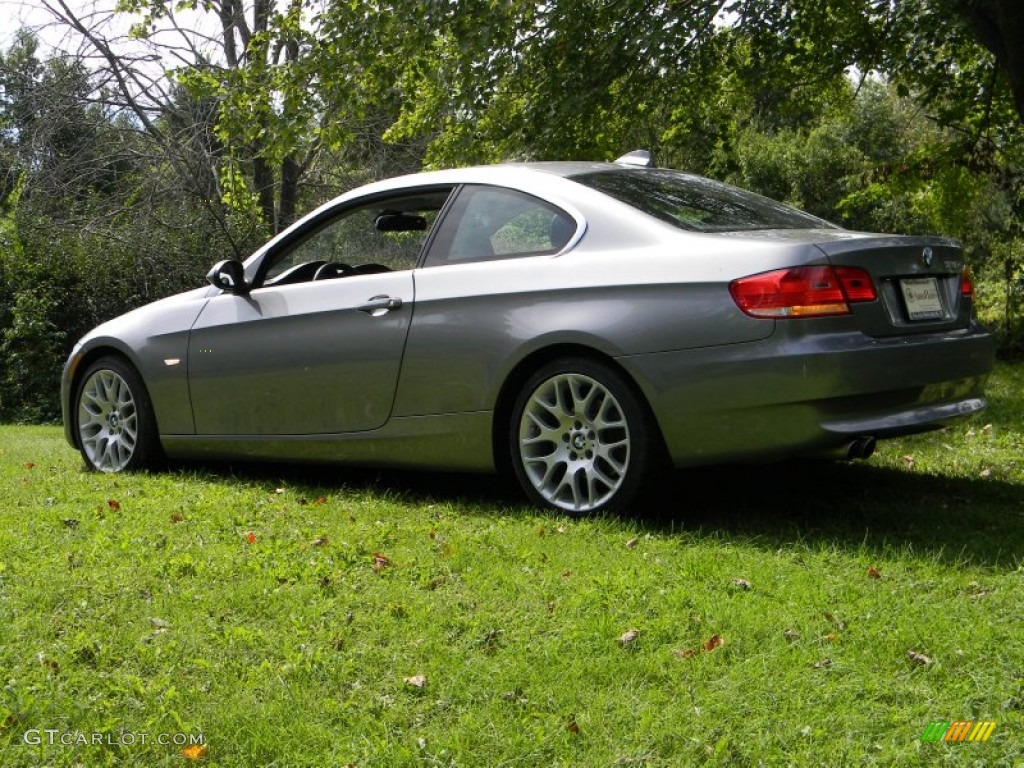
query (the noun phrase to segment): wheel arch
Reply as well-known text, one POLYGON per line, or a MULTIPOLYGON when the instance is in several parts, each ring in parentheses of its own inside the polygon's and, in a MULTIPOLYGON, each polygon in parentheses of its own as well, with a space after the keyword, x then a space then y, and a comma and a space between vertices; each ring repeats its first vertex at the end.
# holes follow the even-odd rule
MULTIPOLYGON (((80 353, 69 376, 68 382, 66 430, 66 436, 71 445, 77 449, 81 449, 77 426, 78 412, 76 402, 78 389, 85 373, 95 361, 104 357, 115 357, 132 367, 142 382, 143 387, 147 386, 137 363, 127 351, 116 345, 103 343, 91 347, 80 353)), ((146 397, 151 401, 147 388, 146 397)), ((153 419, 157 418, 154 412, 153 419)))
POLYGON ((499 391, 493 414, 492 429, 492 448, 495 467, 499 473, 505 473, 510 467, 509 441, 507 431, 517 396, 531 375, 545 365, 553 361, 569 357, 586 359, 603 364, 613 369, 622 377, 645 410, 650 423, 655 431, 655 437, 662 450, 666 450, 664 439, 651 407, 643 391, 631 374, 610 355, 587 345, 575 343, 558 343, 533 351, 517 363, 506 377, 499 391))

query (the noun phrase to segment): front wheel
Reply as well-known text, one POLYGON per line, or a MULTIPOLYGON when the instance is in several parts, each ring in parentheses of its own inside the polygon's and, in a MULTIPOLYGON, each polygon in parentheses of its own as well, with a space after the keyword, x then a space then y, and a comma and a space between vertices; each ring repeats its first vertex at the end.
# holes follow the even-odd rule
POLYGON ((511 455, 514 472, 522 488, 535 503, 575 515, 627 508, 644 489, 660 451, 657 431, 645 407, 621 374, 605 364, 581 358, 556 361, 542 367, 526 382, 516 402, 510 426, 511 455))
POLYGON ((89 468, 109 473, 146 468, 153 465, 159 458, 160 448, 154 414, 142 379, 131 365, 117 357, 104 357, 95 362, 83 373, 75 401, 77 437, 82 455, 89 468))

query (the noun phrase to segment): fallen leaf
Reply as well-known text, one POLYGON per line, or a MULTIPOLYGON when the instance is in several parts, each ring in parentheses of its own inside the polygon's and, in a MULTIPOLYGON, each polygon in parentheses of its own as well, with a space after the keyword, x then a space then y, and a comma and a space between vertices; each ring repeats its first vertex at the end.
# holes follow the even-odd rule
POLYGON ((737 587, 743 590, 747 590, 751 589, 751 583, 745 579, 739 578, 733 580, 733 584, 737 587))
POLYGON ((311 542, 311 546, 316 547, 322 547, 326 546, 329 542, 327 537, 321 537, 316 539, 311 542))
POLYGON ((813 664, 812 667, 818 669, 826 669, 831 667, 833 662, 828 657, 822 660, 813 664))
POLYGON ((621 636, 618 639, 619 644, 624 648, 628 647, 636 641, 640 634, 639 630, 629 629, 621 636))
POLYGON ((910 660, 921 665, 926 666, 932 664, 933 660, 926 655, 913 651, 908 651, 907 655, 910 660))
POLYGON ((881 572, 875 567, 869 567, 867 570, 867 577, 874 579, 881 579, 881 572))
POLYGON ((192 761, 197 761, 206 757, 208 753, 208 746, 204 744, 195 744, 184 747, 180 753, 185 759, 192 761))
POLYGON ((988 478, 990 477, 992 473, 990 469, 986 468, 987 469, 982 470, 979 475, 982 478, 988 478))
POLYGON ((283 488, 280 487, 275 489, 273 493, 276 495, 280 495, 285 493, 287 491, 283 488))
POLYGON ((787 629, 782 632, 786 640, 791 643, 797 642, 800 638, 799 633, 792 629, 787 629))
POLYGON ((821 641, 831 643, 836 641, 839 637, 834 633, 830 633, 823 635, 820 639, 821 641))
POLYGON ((59 674, 61 669, 59 663, 54 660, 45 657, 41 654, 39 654, 39 660, 42 666, 54 674, 59 674))
POLYGON ((180 513, 176 512, 171 514, 170 518, 172 522, 176 524, 183 522, 184 516, 180 513))
POLYGON ((572 570, 565 570, 561 575, 562 579, 569 579, 572 575, 572 570))
POLYGON ((246 539, 247 543, 251 545, 256 543, 257 538, 254 532, 250 531, 246 535, 246 539))
POLYGON ((326 504, 328 500, 325 496, 320 496, 313 500, 312 504, 319 505, 326 504))
POLYGON ((992 424, 987 424, 981 428, 982 433, 987 433, 991 432, 992 428, 992 424))
POLYGON ((637 547, 639 543, 639 538, 632 538, 626 542, 625 547, 631 549, 637 547))
POLYGON ((915 462, 914 457, 910 455, 906 455, 902 457, 903 463, 908 466, 912 466, 915 462))
POLYGON ((154 631, 160 633, 168 631, 171 627, 171 624, 165 620, 151 616, 150 621, 151 625, 154 627, 154 631))
POLYGON ((703 649, 708 652, 712 651, 724 644, 724 641, 719 634, 713 634, 710 638, 703 643, 703 649))
POLYGON ((32 462, 26 462, 23 464, 23 468, 27 469, 31 469, 36 465, 32 462))
POLYGON ((685 649, 672 649, 672 654, 678 658, 686 658, 688 659, 694 657, 697 653, 692 649, 689 648, 685 649))
POLYGON ((571 733, 576 734, 580 734, 580 729, 575 719, 575 715, 571 715, 568 720, 567 725, 567 730, 571 733))
POLYGON ((107 505, 111 510, 116 511, 120 511, 120 504, 118 500, 112 499, 108 499, 107 505))
POLYGON ((376 552, 373 556, 372 569, 377 572, 383 571, 383 569, 392 565, 390 559, 386 556, 376 552))
POLYGON ((403 682, 407 685, 416 689, 422 690, 425 687, 427 680, 426 676, 421 674, 410 677, 403 678, 403 682))

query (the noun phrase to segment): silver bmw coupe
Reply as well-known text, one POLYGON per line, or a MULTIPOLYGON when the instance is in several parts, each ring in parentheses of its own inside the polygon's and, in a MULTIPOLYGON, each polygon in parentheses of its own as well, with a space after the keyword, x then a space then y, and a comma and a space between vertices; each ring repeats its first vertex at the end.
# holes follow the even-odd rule
POLYGON ((994 338, 973 319, 973 284, 958 244, 944 238, 877 235, 848 231, 777 202, 692 174, 644 166, 628 156, 617 163, 527 163, 427 172, 367 185, 336 198, 281 233, 244 262, 222 260, 208 275, 209 286, 155 302, 99 326, 76 344, 63 373, 62 396, 66 437, 96 471, 115 472, 153 466, 167 457, 325 462, 467 471, 510 471, 534 503, 577 515, 627 507, 658 479, 659 468, 804 455, 867 458, 877 439, 935 429, 983 410, 983 386, 993 364, 994 338))

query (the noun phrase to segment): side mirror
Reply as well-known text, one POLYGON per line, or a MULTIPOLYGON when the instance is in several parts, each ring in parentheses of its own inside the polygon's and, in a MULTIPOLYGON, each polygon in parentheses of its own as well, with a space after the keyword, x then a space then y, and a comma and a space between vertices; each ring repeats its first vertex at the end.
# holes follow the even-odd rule
POLYGON ((243 263, 236 260, 223 260, 214 265, 206 277, 209 283, 226 292, 239 295, 248 294, 250 287, 245 280, 243 263))

